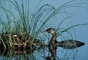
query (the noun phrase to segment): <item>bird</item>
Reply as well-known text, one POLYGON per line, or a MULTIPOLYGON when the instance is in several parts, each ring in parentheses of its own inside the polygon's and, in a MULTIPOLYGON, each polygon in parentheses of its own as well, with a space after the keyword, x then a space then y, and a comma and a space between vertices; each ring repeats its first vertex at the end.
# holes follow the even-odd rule
POLYGON ((57 43, 57 45, 66 49, 72 49, 83 46, 84 45, 86 44, 84 43, 76 40, 70 39, 68 40, 64 40, 57 43))
POLYGON ((61 47, 65 48, 66 49, 72 49, 83 46, 85 43, 71 39, 67 40, 65 40, 58 42, 56 39, 56 32, 54 28, 49 28, 44 31, 47 32, 53 35, 52 36, 52 37, 50 41, 49 40, 49 44, 48 47, 49 45, 49 50, 51 54, 51 58, 52 56, 54 60, 55 60, 56 54, 56 50, 58 46, 61 47))
POLYGON ((57 47, 56 49, 55 45, 57 41, 56 40, 56 34, 55 29, 51 28, 47 29, 44 31, 52 34, 52 37, 50 41, 48 47, 49 45, 49 50, 51 54, 51 58, 52 56, 54 60, 55 60, 56 56, 56 51, 57 47))
POLYGON ((66 49, 71 49, 83 46, 84 45, 86 44, 83 42, 82 42, 75 40, 72 39, 60 41, 61 42, 56 41, 56 32, 54 28, 49 28, 46 30, 45 31, 52 34, 52 37, 50 42, 53 44, 56 44, 60 47, 62 47, 66 49))
POLYGON ((44 31, 52 34, 52 37, 50 41, 51 45, 56 46, 62 47, 66 49, 72 49, 83 46, 84 45, 86 44, 83 42, 82 42, 72 39, 60 41, 61 42, 56 41, 56 32, 54 28, 49 28, 44 31))

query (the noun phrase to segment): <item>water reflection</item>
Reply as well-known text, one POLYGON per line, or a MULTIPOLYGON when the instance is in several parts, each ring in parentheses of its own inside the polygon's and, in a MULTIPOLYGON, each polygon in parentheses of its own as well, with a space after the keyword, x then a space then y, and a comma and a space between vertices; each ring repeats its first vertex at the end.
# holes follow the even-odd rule
MULTIPOLYGON (((51 56, 54 54, 50 52, 48 48, 50 47, 46 46, 48 47, 45 46, 44 48, 32 51, 30 50, 18 50, 20 49, 16 50, 12 50, 4 49, 0 49, 0 57, 1 55, 0 59, 1 58, 8 60, 49 60, 47 59, 52 60, 67 60, 65 59, 69 60, 72 59, 70 60, 75 60, 75 57, 77 53, 77 51, 75 48, 74 50, 62 49, 58 47, 56 50, 58 52, 54 53, 56 54, 55 59, 51 56)), ((53 52, 53 49, 52 50, 53 52)))
MULTIPOLYGON (((13 60, 11 59, 16 60, 42 60, 40 59, 44 60, 42 59, 47 60, 62 60, 66 59, 69 60, 71 58, 74 60, 76 55, 76 52, 74 55, 75 48, 80 47, 84 45, 84 43, 79 41, 73 40, 69 39, 71 40, 65 40, 58 42, 56 40, 56 34, 54 34, 55 31, 53 32, 51 32, 55 29, 49 28, 51 29, 45 30, 53 33, 50 33, 52 34, 52 37, 48 45, 45 44, 38 40, 34 40, 32 44, 28 45, 28 44, 22 41, 21 42, 21 38, 17 37, 14 38, 19 39, 18 41, 14 41, 12 45, 12 49, 7 46, 9 46, 8 43, 7 44, 5 39, 5 43, 4 41, 6 48, 2 48, 4 47, 3 43, 0 42, 0 48, 1 46, 0 51, 0 56, 3 58, 8 58, 8 60, 13 60), (62 55, 64 56, 62 57, 58 55, 57 56, 58 50, 56 49, 60 47, 65 48, 63 52, 63 50, 60 52, 64 53, 62 55), (71 51, 72 48, 73 51, 71 51), (41 45, 38 45, 39 44, 41 45)), ((8 39, 8 35, 6 34, 4 34, 3 37, 7 37, 8 39)), ((31 36, 29 35, 25 35, 29 37, 31 36)), ((30 40, 32 39, 29 38, 30 43, 31 41, 30 40)), ((14 36, 14 35, 15 34, 11 35, 14 36)), ((23 36, 22 34, 21 37, 23 36)), ((18 34, 17 36, 19 36, 18 34)))

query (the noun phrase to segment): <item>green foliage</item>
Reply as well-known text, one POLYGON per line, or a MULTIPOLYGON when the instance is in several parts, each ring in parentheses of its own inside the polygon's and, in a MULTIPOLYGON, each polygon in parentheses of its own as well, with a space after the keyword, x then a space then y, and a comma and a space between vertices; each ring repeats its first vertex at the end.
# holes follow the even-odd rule
MULTIPOLYGON (((43 28, 47 28, 48 27, 47 25, 48 21, 54 17, 54 16, 58 14, 58 15, 63 13, 63 9, 64 10, 68 8, 78 7, 85 8, 85 7, 80 6, 79 3, 73 3, 73 1, 70 1, 57 8, 56 8, 53 6, 49 4, 45 4, 39 8, 40 9, 34 11, 35 12, 31 14, 29 9, 29 0, 27 0, 26 4, 27 2, 28 4, 26 5, 27 9, 26 11, 25 6, 25 4, 24 6, 23 0, 22 1, 22 3, 20 4, 15 0, 9 0, 5 1, 5 0, 2 2, 0 2, 0 8, 3 12, 5 16, 5 18, 4 20, 1 16, 0 19, 0 24, 2 27, 0 28, 1 30, 0 34, 1 32, 1 34, 4 33, 8 32, 9 34, 8 44, 9 42, 10 44, 8 46, 12 47, 12 38, 11 38, 13 33, 24 34, 28 33, 28 34, 33 36, 32 42, 32 44, 35 38, 39 38, 41 41, 44 40, 43 36, 42 38, 40 33, 45 29, 43 28), (16 13, 13 12, 15 11, 16 13)), ((64 18, 63 16, 63 19, 60 23, 56 29, 57 33, 57 37, 62 36, 63 36, 64 31, 65 32, 69 34, 70 34, 69 30, 77 26, 86 25, 88 24, 88 23, 83 24, 79 24, 71 26, 65 29, 66 28, 61 29, 63 28, 60 28, 61 24, 66 20, 69 18, 72 18, 68 16, 69 17, 64 18)), ((2 42, 5 48, 5 44, 1 38, 0 36, 0 39, 2 42)), ((66 13, 70 15, 72 14, 66 13)), ((36 8, 37 9, 38 5, 36 8)), ((64 14, 66 14, 65 12, 64 14)))

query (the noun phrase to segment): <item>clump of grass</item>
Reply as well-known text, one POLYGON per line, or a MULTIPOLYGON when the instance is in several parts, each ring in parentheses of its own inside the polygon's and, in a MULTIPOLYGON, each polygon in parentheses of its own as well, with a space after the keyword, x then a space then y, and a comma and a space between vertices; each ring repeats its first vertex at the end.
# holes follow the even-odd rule
MULTIPOLYGON (((11 48, 12 48, 13 41, 15 40, 13 37, 14 34, 17 34, 22 36, 22 40, 23 40, 22 42, 26 43, 26 42, 30 45, 33 43, 36 38, 39 38, 40 41, 44 41, 43 43, 45 42, 43 36, 42 38, 41 33, 45 28, 49 27, 47 25, 48 21, 54 17, 55 15, 60 14, 64 11, 62 10, 72 7, 82 7, 80 6, 76 6, 74 5, 78 3, 73 4, 75 3, 71 3, 74 1, 70 1, 57 8, 54 8, 56 7, 49 5, 51 4, 46 4, 42 6, 36 11, 32 14, 30 13, 29 8, 29 0, 27 0, 28 4, 27 2, 28 5, 26 6, 28 10, 26 10, 24 5, 23 0, 22 1, 21 5, 15 0, 14 1, 8 0, 9 1, 4 1, 4 3, 1 3, 0 1, 1 5, 0 3, 0 10, 1 8, 5 15, 5 22, 0 16, 0 23, 2 27, 1 29, 2 31, 1 30, 0 41, 1 41, 6 49, 6 44, 7 42, 8 47, 11 48), (8 39, 6 35, 4 39, 7 40, 6 43, 4 41, 2 38, 2 34, 5 33, 3 34, 8 33, 8 39), (31 41, 27 41, 30 40, 26 38, 26 37, 28 33, 28 37, 31 36, 32 36, 32 37, 31 41), (14 12, 15 10, 17 14, 15 15, 16 14, 12 11, 13 9, 11 8, 14 8, 14 12), (8 7, 9 6, 11 7, 8 7), (8 9, 9 8, 11 9, 8 9)), ((61 29, 60 27, 61 25, 65 20, 69 18, 70 17, 67 17, 63 19, 59 25, 58 23, 58 26, 56 30, 57 32, 57 37, 62 36, 63 36, 63 33, 66 32, 69 34, 70 34, 68 30, 77 26, 85 25, 87 24, 79 24, 71 26, 65 29, 61 29)), ((38 44, 39 47, 42 43, 39 43, 41 44, 38 44)))

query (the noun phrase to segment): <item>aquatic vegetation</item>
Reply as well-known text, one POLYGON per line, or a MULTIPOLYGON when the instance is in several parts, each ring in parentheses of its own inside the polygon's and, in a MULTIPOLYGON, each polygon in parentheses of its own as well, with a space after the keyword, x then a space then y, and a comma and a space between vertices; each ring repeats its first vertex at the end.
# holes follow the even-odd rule
MULTIPOLYGON (((47 23, 50 21, 52 21, 51 19, 57 15, 62 13, 65 14, 67 13, 63 13, 65 9, 72 7, 80 7, 85 8, 81 6, 77 3, 71 3, 74 1, 70 1, 57 8, 56 8, 53 6, 49 4, 45 4, 40 7, 41 8, 36 7, 35 11, 32 13, 30 13, 29 7, 30 3, 29 5, 29 0, 26 1, 27 5, 26 4, 27 9, 25 9, 25 5, 23 0, 22 1, 20 5, 16 0, 8 0, 6 1, 0 2, 0 8, 3 12, 5 16, 5 18, 0 17, 0 25, 1 29, 0 36, 0 48, 1 46, 0 52, 1 54, 0 55, 5 56, 10 56, 21 55, 25 55, 27 59, 28 58, 27 55, 31 56, 30 57, 30 59, 35 60, 34 51, 35 51, 39 50, 39 53, 41 53, 40 49, 41 50, 43 50, 42 53, 43 54, 45 50, 47 50, 48 47, 49 49, 48 53, 49 51, 51 54, 50 58, 54 59, 58 58, 56 56, 56 50, 58 46, 59 48, 59 46, 67 49, 71 49, 82 46, 83 44, 84 46, 84 43, 77 41, 71 40, 61 41, 57 42, 56 40, 56 36, 57 37, 63 36, 63 33, 68 33, 72 38, 72 36, 69 31, 73 28, 78 26, 87 25, 88 23, 73 25, 67 28, 62 28, 60 27, 63 22, 69 18, 71 17, 69 16, 68 16, 64 18, 63 16, 63 19, 58 25, 56 29, 56 31, 52 31, 52 35, 55 32, 55 38, 52 38, 49 43, 48 42, 48 46, 45 42, 46 42, 46 39, 44 37, 44 32, 43 34, 44 29, 48 28, 49 27, 47 23), (52 39, 55 39, 54 42, 52 39), (11 53, 11 54, 8 53, 12 52, 11 53)), ((50 33, 51 33, 51 32, 49 28, 48 30, 45 30, 50 33)), ((52 26, 51 26, 51 28, 54 28, 52 26)), ((47 35, 46 38, 48 38, 47 35)), ((59 57, 58 59, 60 59, 59 57)), ((54 29, 51 29, 52 30, 54 29)))

